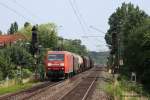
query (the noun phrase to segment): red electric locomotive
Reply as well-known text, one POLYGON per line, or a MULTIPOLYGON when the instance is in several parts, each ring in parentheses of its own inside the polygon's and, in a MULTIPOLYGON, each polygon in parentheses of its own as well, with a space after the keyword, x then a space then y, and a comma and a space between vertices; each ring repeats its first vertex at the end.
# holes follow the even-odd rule
POLYGON ((70 52, 64 51, 48 51, 45 61, 46 71, 46 76, 50 78, 66 77, 66 78, 73 74, 73 56, 70 52))

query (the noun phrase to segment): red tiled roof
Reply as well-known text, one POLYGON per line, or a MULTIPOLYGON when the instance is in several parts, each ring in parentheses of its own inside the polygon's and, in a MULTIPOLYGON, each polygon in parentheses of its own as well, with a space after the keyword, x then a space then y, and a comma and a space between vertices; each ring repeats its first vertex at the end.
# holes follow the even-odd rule
POLYGON ((3 42, 5 44, 12 43, 21 39, 22 40, 26 40, 25 36, 21 34, 16 34, 12 35, 0 35, 0 41, 1 45, 3 42))

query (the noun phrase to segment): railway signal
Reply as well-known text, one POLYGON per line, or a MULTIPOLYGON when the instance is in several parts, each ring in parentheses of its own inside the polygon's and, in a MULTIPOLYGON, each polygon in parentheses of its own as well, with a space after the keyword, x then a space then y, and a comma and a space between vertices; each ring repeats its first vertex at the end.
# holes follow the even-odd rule
POLYGON ((32 46, 31 44, 32 52, 32 53, 35 59, 35 64, 34 62, 35 70, 35 78, 36 80, 38 75, 37 70, 37 66, 38 60, 37 56, 38 50, 38 46, 37 33, 38 30, 36 26, 33 26, 32 31, 32 41, 31 42, 32 46))
POLYGON ((37 36, 37 32, 38 30, 36 26, 33 26, 32 31, 32 41, 31 42, 32 46, 31 44, 32 48, 32 52, 33 56, 37 53, 38 49, 38 45, 37 36))

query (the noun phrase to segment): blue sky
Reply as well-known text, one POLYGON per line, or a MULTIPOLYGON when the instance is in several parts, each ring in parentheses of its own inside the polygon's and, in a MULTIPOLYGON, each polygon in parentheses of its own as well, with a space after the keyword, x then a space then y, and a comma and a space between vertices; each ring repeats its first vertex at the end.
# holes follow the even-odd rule
POLYGON ((92 26, 91 25, 95 28, 104 32, 106 32, 109 27, 108 23, 108 19, 111 14, 115 11, 118 6, 121 6, 122 2, 130 2, 136 5, 137 5, 148 14, 150 15, 150 6, 149 8, 150 1, 148 0, 69 0, 19 0, 1 0, 0 3, 0 13, 1 11, 0 20, 0 29, 4 32, 6 32, 12 22, 17 21, 20 27, 22 27, 24 23, 24 22, 28 21, 32 23, 33 24, 38 24, 52 22, 56 23, 59 27, 59 36, 63 36, 65 38, 69 38, 73 39, 77 38, 82 40, 83 44, 85 44, 89 50, 94 51, 107 51, 108 49, 105 42, 104 37, 105 34, 93 29, 88 26, 92 26), (74 7, 75 8, 81 22, 78 20, 72 8, 70 1, 71 1, 74 7), (97 37, 83 38, 84 35, 93 36, 100 36, 102 37, 97 37))

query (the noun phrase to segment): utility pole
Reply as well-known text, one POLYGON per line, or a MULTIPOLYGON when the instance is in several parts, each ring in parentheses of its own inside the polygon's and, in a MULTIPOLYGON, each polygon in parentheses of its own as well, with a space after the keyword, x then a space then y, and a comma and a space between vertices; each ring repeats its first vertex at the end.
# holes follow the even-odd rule
POLYGON ((63 51, 63 46, 64 42, 63 44, 64 41, 62 37, 61 42, 61 51, 63 51))
POLYGON ((63 51, 64 47, 63 49, 64 42, 63 44, 64 40, 61 36, 58 40, 57 49, 59 51, 63 51))
POLYGON ((112 68, 114 74, 116 70, 115 71, 116 67, 117 65, 118 67, 118 46, 117 33, 112 33, 112 48, 111 53, 113 57, 113 63, 112 68))

